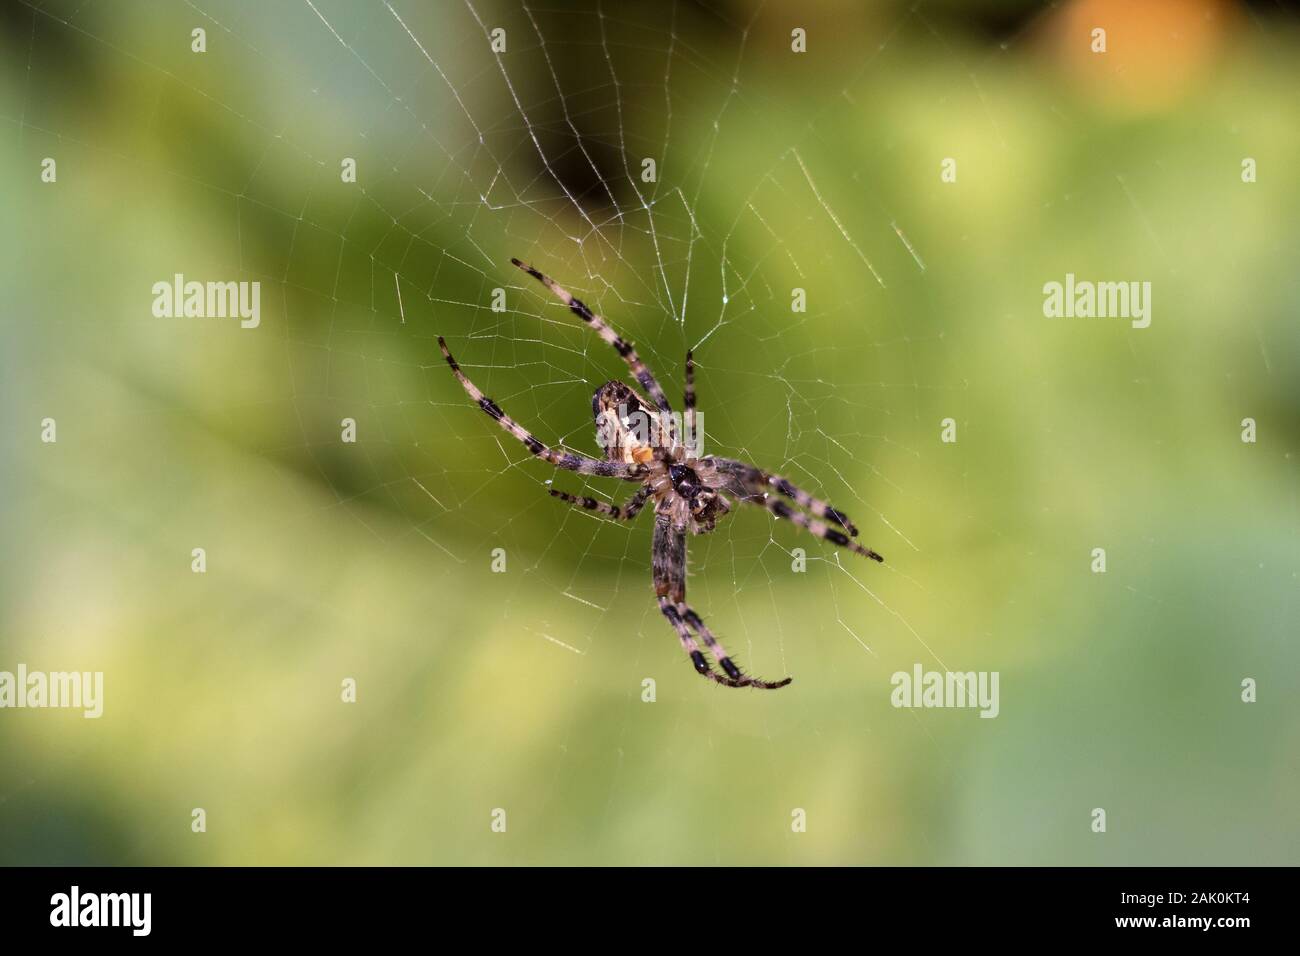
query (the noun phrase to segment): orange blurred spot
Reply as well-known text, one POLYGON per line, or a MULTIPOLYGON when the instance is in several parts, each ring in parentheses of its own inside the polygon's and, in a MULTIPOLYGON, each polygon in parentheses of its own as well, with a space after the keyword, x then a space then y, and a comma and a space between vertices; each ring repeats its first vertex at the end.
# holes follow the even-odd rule
POLYGON ((1049 29, 1061 63, 1078 92, 1114 109, 1141 112, 1162 108, 1183 97, 1212 71, 1217 55, 1239 14, 1235 5, 1225 0, 1074 0, 1062 9, 1049 29), (1094 52, 1094 46, 1104 39, 1105 52, 1094 52), (1095 30, 1105 30, 1104 38, 1095 35, 1095 30))

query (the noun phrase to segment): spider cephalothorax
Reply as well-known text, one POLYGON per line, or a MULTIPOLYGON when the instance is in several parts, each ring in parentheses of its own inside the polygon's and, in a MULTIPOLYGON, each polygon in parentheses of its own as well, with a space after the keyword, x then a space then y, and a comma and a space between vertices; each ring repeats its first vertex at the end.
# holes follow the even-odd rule
POLYGON ((595 391, 592 401, 597 440, 605 455, 598 459, 550 448, 521 427, 465 376, 440 336, 438 340, 442 353, 461 385, 478 406, 533 453, 556 467, 586 475, 617 478, 641 485, 627 502, 618 506, 550 488, 550 494, 572 504, 607 515, 616 520, 632 520, 653 497, 655 518, 651 568, 660 609, 677 633, 697 672, 722 685, 773 689, 788 685, 790 677, 772 683, 745 675, 685 600, 686 566, 686 532, 708 534, 730 510, 729 499, 760 506, 823 539, 873 560, 883 561, 880 555, 853 540, 859 531, 842 512, 787 481, 742 461, 697 454, 693 354, 686 352, 684 408, 681 431, 663 389, 633 349, 603 319, 544 274, 513 258, 512 263, 538 280, 619 353, 654 406, 624 382, 609 381, 595 391), (723 673, 711 669, 694 635, 704 642, 723 673))

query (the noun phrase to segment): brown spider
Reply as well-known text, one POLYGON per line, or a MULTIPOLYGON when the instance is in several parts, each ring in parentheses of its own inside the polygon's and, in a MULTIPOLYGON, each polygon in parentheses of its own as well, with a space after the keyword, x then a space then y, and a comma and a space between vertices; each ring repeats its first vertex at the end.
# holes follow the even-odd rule
MULTIPOLYGON (((661 611, 675 629, 697 672, 724 686, 775 689, 791 683, 790 676, 774 683, 745 675, 685 600, 687 529, 696 534, 708 533, 730 509, 729 499, 758 505, 823 539, 876 561, 884 561, 880 555, 850 539, 859 533, 844 513, 786 481, 745 462, 712 456, 694 457, 692 444, 679 440, 670 404, 658 382, 633 349, 603 319, 544 274, 514 258, 511 263, 536 278, 619 353, 660 412, 658 416, 638 393, 622 382, 608 381, 592 395, 598 440, 605 450, 604 460, 551 449, 519 425, 465 376, 440 335, 437 342, 454 375, 478 406, 533 453, 556 467, 578 473, 640 482, 641 488, 621 507, 550 488, 550 494, 576 506, 593 510, 617 520, 632 520, 651 497, 655 502, 655 526, 652 550, 653 580, 661 611), (713 671, 690 631, 696 631, 725 674, 713 671), (630 427, 636 417, 661 424, 653 435, 630 427), (808 511, 797 511, 770 490, 808 511)), ((686 352, 683 430, 689 438, 695 431, 694 362, 690 351, 686 352)))

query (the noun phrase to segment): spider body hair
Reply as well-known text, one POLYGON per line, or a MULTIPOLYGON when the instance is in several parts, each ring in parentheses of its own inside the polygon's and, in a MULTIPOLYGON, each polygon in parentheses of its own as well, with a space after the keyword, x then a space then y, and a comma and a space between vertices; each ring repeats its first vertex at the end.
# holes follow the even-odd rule
POLYGON ((654 450, 662 444, 667 434, 662 418, 632 388, 620 381, 615 380, 604 383, 593 395, 592 404, 597 443, 603 450, 607 460, 646 465, 656 457, 654 450))

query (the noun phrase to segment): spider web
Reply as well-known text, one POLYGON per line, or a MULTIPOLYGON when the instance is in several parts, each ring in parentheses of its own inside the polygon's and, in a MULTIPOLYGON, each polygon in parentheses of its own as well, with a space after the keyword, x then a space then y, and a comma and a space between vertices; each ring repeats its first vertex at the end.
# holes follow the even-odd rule
POLYGON ((178 3, 49 0, 5 9, 2 163, 18 186, 9 249, 12 346, 0 352, 16 464, 3 588, 4 660, 105 672, 109 699, 103 721, 1 720, 3 853, 18 862, 609 862, 1288 862, 1294 721, 1269 705, 1294 690, 1295 450, 1285 431, 1294 375, 1294 197, 1281 186, 1294 157, 1290 36, 1261 5, 1060 3, 955 28, 956 4, 600 3, 188 0, 178 3), (777 693, 723 691, 696 676, 652 597, 649 512, 628 527, 558 503, 549 487, 619 503, 634 486, 552 471, 470 404, 439 356, 439 334, 481 389, 548 445, 596 454, 590 394, 627 371, 617 355, 508 260, 523 258, 581 297, 630 340, 679 404, 685 351, 694 349, 706 450, 769 468, 848 512, 887 563, 868 563, 749 507, 689 543, 688 599, 750 674, 796 681, 777 693), (1103 276, 1158 279, 1161 317, 1138 335, 1120 323, 1047 323, 1037 314, 1042 281, 1084 266, 1103 276), (913 667, 1017 671, 1017 706, 997 722, 889 706, 889 675, 913 667), (149 316, 146 289, 180 271, 189 279, 261 282, 261 326, 149 316), (1130 821, 1103 849, 1076 814, 1107 799, 1130 821), (1237 680, 1272 674, 1258 708, 1235 705, 1237 680), (217 826, 198 843, 177 814, 207 805, 217 826), (1084 41, 1098 16, 1112 25, 1112 52, 1095 58, 1084 41), (59 443, 30 450, 31 422, 58 417, 59 443), (1267 825, 1205 829, 1228 806, 1267 825), (1095 576, 1078 556, 1110 543, 1112 570, 1095 576), (510 809, 508 841, 482 826, 491 807, 510 809), (941 185, 939 162, 951 152, 971 178, 941 185), (946 416, 982 440, 941 445, 946 416), (32 170, 58 156, 58 187, 33 182, 32 170), (1239 442, 1235 422, 1259 416, 1260 444, 1239 442), (357 707, 339 704, 343 676, 359 683, 357 707), (1259 158, 1260 182, 1241 179, 1242 157, 1259 158), (208 548, 205 574, 186 565, 196 544, 208 548), (1215 60, 1223 36, 1241 43, 1235 59, 1215 60), (1151 765, 1187 739, 1185 762, 1151 765), (816 822, 795 838, 792 806, 816 822), (791 50, 792 29, 807 29, 808 52, 791 50))
MULTIPOLYGON (((690 538, 688 598, 751 673, 811 679, 844 665, 878 683, 899 666, 878 659, 880 640, 903 662, 932 653, 887 592, 925 593, 907 570, 920 550, 877 499, 902 493, 902 480, 879 460, 919 464, 920 452, 893 434, 918 420, 920 393, 961 388, 958 381, 919 381, 915 349, 943 349, 943 332, 905 316, 907 299, 927 295, 924 243, 858 172, 847 177, 824 133, 845 119, 892 36, 924 25, 905 12, 842 78, 841 97, 802 117, 775 106, 772 71, 801 69, 789 46, 790 15, 775 7, 554 8, 528 5, 376 3, 238 4, 199 0, 167 20, 184 37, 191 22, 209 31, 206 59, 132 40, 128 14, 72 4, 31 7, 31 57, 53 36, 112 59, 127 79, 161 86, 160 127, 197 108, 264 147, 249 161, 212 162, 180 143, 172 156, 121 151, 78 123, 51 130, 33 104, 22 131, 78 144, 108 163, 137 163, 210 200, 211 231, 194 246, 226 246, 224 264, 263 284, 263 326, 253 334, 277 341, 279 387, 240 389, 221 418, 252 410, 267 423, 257 443, 264 457, 315 470, 339 509, 366 527, 378 549, 404 549, 411 541, 436 606, 438 580, 459 580, 502 547, 509 564, 458 623, 465 639, 541 645, 584 696, 612 693, 588 677, 593 656, 622 676, 627 718, 640 704, 640 676, 655 676, 661 695, 688 695, 705 707, 755 705, 708 696, 652 600, 649 514, 629 528, 560 505, 545 494, 549 486, 619 502, 634 486, 551 472, 474 408, 443 367, 434 338, 445 335, 466 373, 546 444, 594 453, 589 396, 603 380, 628 377, 617 355, 507 261, 519 255, 574 291, 634 343, 680 409, 682 355, 693 348, 707 451, 756 462, 845 509, 892 563, 875 567, 751 508, 736 512, 714 535, 690 538), (345 465, 333 426, 343 415, 358 420, 360 436, 345 465), (340 183, 341 156, 356 159, 357 183, 340 183), (506 29, 506 52, 491 50, 491 29, 506 29), (792 311, 793 289, 806 290, 806 311, 792 311), (791 571, 795 548, 806 554, 806 574, 791 571), (570 605, 551 619, 546 604, 570 605)), ((285 520, 292 534, 322 514, 314 505, 285 520)), ((236 337, 224 359, 248 348, 236 337)))
MULTIPOLYGON (((685 861, 1108 861, 1071 814, 1106 794, 1172 840, 1120 844, 1142 862, 1281 857, 1275 833, 1165 827, 1148 753, 1167 749, 1141 692, 1094 718, 1095 702, 1145 654, 1207 666, 1206 686, 1242 671, 1287 675, 1295 575, 1294 449, 1266 464, 1209 441, 1188 471, 1174 425, 1130 423, 1132 406, 1215 429, 1279 398, 1295 364, 1286 196, 1237 181, 1243 155, 1275 171, 1295 152, 1276 122, 1295 97, 1235 72, 1187 111, 1203 140, 1173 124, 1146 143, 1101 134, 1124 127, 1039 84, 1018 48, 1042 23, 1085 37, 1097 4, 1052 5, 983 41, 957 36, 945 3, 799 9, 776 3, 561 4, 191 0, 168 5, 71 0, 21 5, 5 19, 10 71, 0 112, 23 183, 45 155, 61 157, 58 190, 16 191, 36 228, 10 248, 14 348, 1 356, 19 432, 56 411, 60 444, 15 456, 36 480, 14 482, 14 558, 3 581, 10 658, 107 672, 110 706, 94 727, 4 723, 13 769, 0 797, 30 842, 14 859, 84 861, 88 844, 107 862, 685 861), (525 259, 586 301, 632 342, 679 406, 685 350, 694 350, 706 452, 749 460, 842 507, 888 563, 869 563, 748 506, 689 544, 688 600, 752 675, 797 680, 779 693, 727 692, 698 678, 653 601, 649 511, 627 526, 555 502, 550 487, 620 503, 634 486, 551 471, 471 404, 441 361, 440 335, 479 388, 548 445, 595 455, 590 393, 628 371, 613 350, 515 267, 525 259), (1160 279, 1180 320, 1117 340, 1118 325, 1040 325, 1035 290, 1073 261, 1160 279), (944 671, 1022 666, 1018 716, 990 722, 889 707, 889 675, 917 664, 944 671), (144 289, 178 271, 195 280, 259 280, 261 326, 151 319, 144 289), (939 443, 940 420, 1033 430, 1031 455, 939 443), (1094 537, 1109 538, 1128 566, 1102 580, 1078 568, 1094 537), (1024 189, 990 171, 1028 152, 1058 172, 1024 189), (178 805, 208 805, 219 825, 202 845, 175 823, 178 805), (1090 403, 1104 441, 1076 456, 1088 428, 1059 426, 1090 403), (979 186, 940 184, 948 143, 979 186), (511 809, 510 843, 479 825, 494 805, 511 809), (1204 504, 1225 487, 1241 501, 1204 528, 1204 504), (1217 299, 1253 307, 1222 326, 1202 306, 1217 299), (1122 436, 1147 482, 1135 490, 1113 445, 1122 436), (1222 378, 1263 385, 1213 405, 1222 378), (338 705, 340 676, 356 676, 361 704, 338 705), (985 761, 955 753, 974 722, 985 761), (1013 274, 1015 294, 980 282, 979 270, 1013 274), (117 818, 84 794, 132 797, 117 818), (789 809, 808 807, 815 826, 796 839, 789 809), (1022 414, 1023 397, 1056 402, 1040 420, 1022 414), (204 576, 183 566, 195 544, 209 550, 204 576), (915 70, 917 52, 942 53, 940 69, 915 70), (207 30, 207 53, 190 52, 194 27, 207 30), (1056 727, 1046 764, 1038 722, 1056 727), (1062 242, 1050 255, 1025 238, 1062 242)), ((1214 689, 1195 696, 1165 687, 1171 718, 1212 719, 1222 765, 1276 780, 1287 719, 1247 731, 1214 689)), ((1212 819, 1230 799, 1284 833, 1282 789, 1244 796, 1228 783, 1166 779, 1212 819)), ((1134 100, 1180 72, 1138 58, 1087 64, 1134 100)), ((1220 5, 1206 4, 1163 48, 1194 60, 1220 5)))
MULTIPOLYGON (((918 369, 944 367, 944 329, 910 312, 928 299, 926 239, 873 191, 871 171, 843 164, 844 124, 889 66, 898 36, 930 27, 912 10, 874 27, 879 44, 808 80, 790 46, 791 14, 774 5, 654 7, 377 3, 244 4, 189 0, 166 21, 183 36, 193 24, 208 29, 207 59, 133 40, 120 21, 74 3, 32 7, 31 54, 52 34, 113 58, 127 77, 164 88, 157 123, 175 121, 176 105, 207 110, 231 135, 263 143, 252 161, 212 159, 178 133, 173 154, 125 155, 24 114, 25 135, 53 135, 111 163, 138 163, 210 205, 188 261, 220 264, 263 285, 263 327, 213 345, 226 363, 250 354, 247 335, 276 342, 262 386, 238 385, 216 424, 252 410, 268 424, 253 443, 266 459, 308 471, 329 490, 331 505, 305 504, 284 519, 286 529, 345 516, 365 528, 377 550, 415 557, 412 579, 428 582, 424 608, 438 608, 467 641, 494 640, 533 669, 501 680, 568 683, 562 693, 625 698, 625 725, 640 706, 641 678, 655 677, 661 695, 687 695, 728 723, 762 705, 754 694, 725 701, 695 675, 652 598, 649 512, 629 528, 562 505, 546 495, 549 486, 618 503, 635 486, 551 471, 472 406, 443 365, 435 340, 443 334, 466 373, 520 423, 553 446, 595 454, 589 395, 606 379, 629 377, 616 354, 508 261, 515 255, 555 277, 632 340, 679 409, 684 353, 694 349, 706 452, 741 458, 782 475, 846 511, 889 564, 868 564, 754 508, 739 509, 713 535, 690 538, 689 600, 749 672, 761 677, 875 683, 918 659, 942 664, 899 604, 930 599, 909 570, 922 550, 883 501, 909 500, 923 464, 916 438, 931 395, 961 392, 961 377, 927 378, 918 369), (782 78, 840 90, 809 113, 793 113, 772 94, 782 78), (486 581, 472 598, 439 588, 480 570, 486 581), (340 447, 336 422, 356 418, 359 442, 340 447), (340 182, 340 158, 356 159, 357 183, 340 182), (507 572, 488 573, 493 548, 505 549, 507 572), (505 28, 505 51, 492 51, 495 28, 505 28), (806 309, 791 308, 796 288, 806 295, 806 309)), ((431 664, 458 640, 433 623, 431 664)), ((787 712, 816 720, 807 703, 792 698, 787 712)), ((559 749, 597 744, 565 737, 559 749)))
MULTIPOLYGON (((942 330, 917 328, 897 312, 896 289, 924 283, 925 261, 894 212, 868 199, 869 216, 845 211, 840 199, 871 190, 828 163, 821 130, 839 120, 833 108, 792 126, 748 80, 787 52, 786 15, 765 8, 685 11, 708 22, 715 49, 694 48, 678 29, 679 4, 666 11, 466 5, 436 10, 385 2, 376 8, 304 0, 304 10, 280 13, 309 44, 324 41, 325 74, 284 80, 345 108, 330 121, 356 148, 362 175, 355 209, 341 229, 302 214, 335 177, 332 160, 307 152, 324 171, 296 208, 258 198, 257 178, 238 194, 240 211, 292 221, 294 246, 276 279, 290 290, 311 261, 304 240, 338 251, 338 268, 307 316, 287 306, 287 322, 329 322, 328 358, 360 359, 367 379, 367 413, 383 422, 383 440, 359 443, 377 483, 334 488, 348 504, 387 500, 428 543, 431 563, 485 561, 483 543, 504 548, 512 570, 500 578, 500 609, 520 631, 580 655, 635 630, 637 657, 678 663, 679 648, 649 599, 648 519, 629 530, 559 505, 544 494, 549 485, 615 502, 631 486, 554 474, 482 417, 447 376, 432 341, 443 333, 468 374, 518 420, 552 445, 592 453, 589 395, 606 378, 628 377, 616 355, 507 261, 515 254, 553 275, 633 340, 672 396, 679 395, 683 352, 695 349, 709 450, 758 462, 846 508, 886 553, 916 549, 870 494, 892 482, 872 463, 918 452, 891 440, 891 422, 914 418, 917 390, 955 386, 917 381, 911 352, 941 345, 942 330), (518 591, 553 593, 584 608, 561 631, 512 610, 518 591), (368 338, 394 338, 409 360, 353 350, 332 332, 361 306, 368 338), (742 166, 719 160, 720 144, 738 139, 757 145, 742 166), (760 362, 730 364, 728 346, 756 341, 760 362), (644 612, 629 622, 621 595, 631 587, 644 597, 644 612), (791 311, 792 290, 809 286, 807 311, 791 311), (505 29, 505 52, 492 50, 492 29, 505 29), (496 289, 505 290, 505 311, 491 306, 496 289), (849 330, 827 341, 826 329, 849 330)), ((759 513, 730 521, 722 533, 691 540, 691 599, 761 673, 794 670, 785 648, 793 622, 782 616, 772 583, 790 580, 792 549, 802 547, 813 570, 806 585, 822 596, 824 620, 869 654, 874 632, 894 626, 925 643, 876 591, 872 569, 759 513), (860 594, 877 603, 866 616, 860 594)), ((194 4, 194 10, 248 49, 264 29, 211 4, 194 4)), ((845 79, 845 105, 871 66, 870 57, 845 79)))

